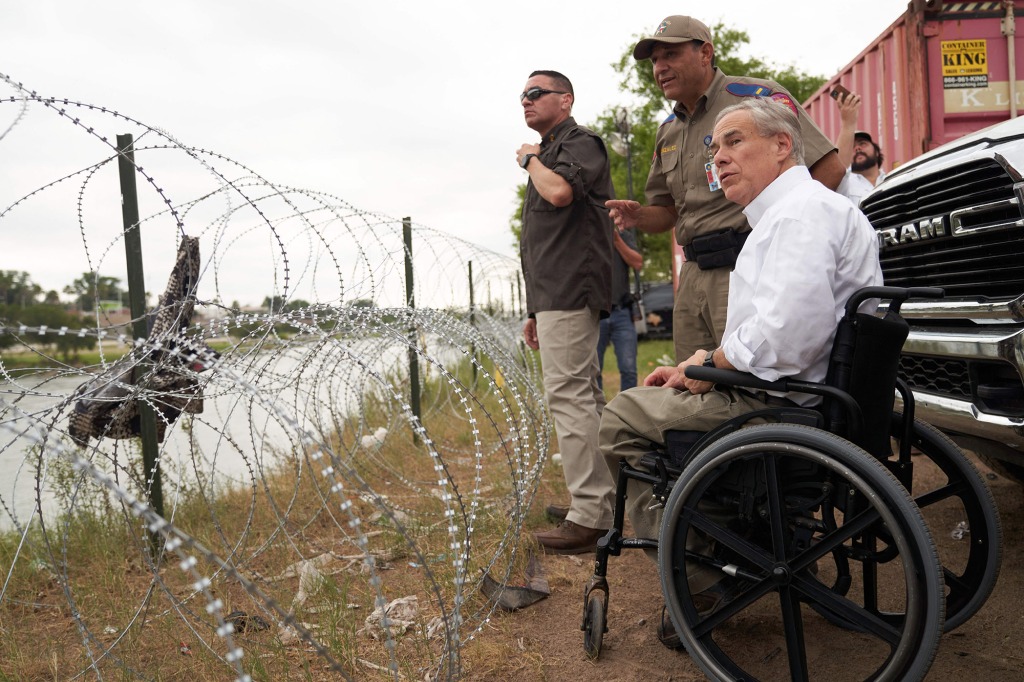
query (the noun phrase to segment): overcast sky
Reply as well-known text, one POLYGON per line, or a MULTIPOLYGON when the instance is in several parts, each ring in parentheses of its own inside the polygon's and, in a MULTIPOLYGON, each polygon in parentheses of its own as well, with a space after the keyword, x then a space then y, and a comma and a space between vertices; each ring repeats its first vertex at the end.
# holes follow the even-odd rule
MULTIPOLYGON (((711 25, 720 20, 750 34, 749 54, 831 77, 904 12, 907 0, 793 0, 778 3, 750 0, 714 3, 523 0, 510 2, 291 0, 179 0, 161 3, 139 0, 0 0, 0 71, 32 91, 108 107, 167 131, 184 144, 214 150, 281 184, 330 193, 359 208, 413 221, 513 255, 507 220, 515 204, 515 186, 526 178, 515 162, 514 150, 537 135, 525 127, 517 97, 531 69, 556 69, 571 77, 576 91, 575 118, 584 125, 609 105, 625 103, 611 65, 640 34, 650 31, 669 13, 691 13, 711 25)), ((26 165, 46 165, 48 158, 25 159, 27 145, 12 141, 20 135, 49 135, 22 121, 0 144, 0 182, 20 175, 26 165)), ((0 242, 0 269, 28 269, 14 257, 0 242)), ((9 125, 15 107, 0 107, 0 132, 9 125)), ((0 211, 16 199, 0 185, 0 211)), ((69 279, 41 282, 46 288, 63 286, 69 279)), ((68 273, 75 276, 83 270, 76 262, 68 273)), ((56 244, 76 236, 56 235, 56 244)))

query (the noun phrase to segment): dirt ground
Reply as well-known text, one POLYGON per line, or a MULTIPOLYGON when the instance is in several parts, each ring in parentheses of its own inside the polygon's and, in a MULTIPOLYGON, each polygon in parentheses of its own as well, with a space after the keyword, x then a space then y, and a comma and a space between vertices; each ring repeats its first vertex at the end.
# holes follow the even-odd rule
MULTIPOLYGON (((593 554, 574 557, 543 556, 542 562, 552 595, 532 607, 494 619, 495 636, 510 640, 521 654, 502 658, 501 668, 467 670, 467 679, 550 680, 561 682, 582 679, 647 682, 658 680, 690 681, 705 678, 687 655, 664 648, 655 637, 662 603, 655 564, 639 552, 631 551, 612 559, 609 570, 610 595, 607 632, 600 658, 592 662, 583 654, 581 629, 583 588, 593 571, 593 554)), ((1024 486, 998 476, 975 460, 991 487, 1001 515, 1004 544, 1001 573, 994 591, 984 607, 958 630, 944 634, 927 679, 938 682, 958 680, 1024 681, 1024 486)), ((938 520, 932 531, 937 543, 957 542, 951 535, 957 523, 955 515, 938 520)), ((830 667, 822 677, 842 681, 848 657, 826 651, 830 667)), ((748 641, 750 647, 774 648, 773 644, 758 641, 757 632, 751 632, 748 641)), ((827 648, 827 631, 822 634, 827 648)))

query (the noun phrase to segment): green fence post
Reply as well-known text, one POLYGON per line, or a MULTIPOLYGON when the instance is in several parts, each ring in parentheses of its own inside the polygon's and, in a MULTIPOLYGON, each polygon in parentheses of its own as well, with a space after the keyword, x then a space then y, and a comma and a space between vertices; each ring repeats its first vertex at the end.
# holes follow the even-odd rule
MULTIPOLYGON (((471 327, 475 330, 475 304, 473 274, 473 264, 471 260, 468 263, 469 297, 469 322, 471 327)), ((475 391, 477 384, 477 366, 476 362, 477 356, 475 340, 470 347, 470 351, 472 374, 472 386, 475 391)))
MULTIPOLYGON (((148 337, 145 303, 145 291, 138 202, 136 188, 133 137, 130 133, 116 136, 119 155, 118 161, 127 267, 127 276, 133 337, 137 341, 148 337)), ((159 516, 164 516, 161 476, 157 457, 158 449, 156 415, 152 405, 139 398, 140 432, 144 466, 148 479, 150 504, 159 516)), ((133 367, 131 381, 134 386, 148 370, 147 366, 140 364, 133 367)), ((160 537, 154 533, 152 538, 155 546, 160 537)))
MULTIPOLYGON (((410 403, 413 414, 419 421, 421 417, 420 394, 421 393, 418 367, 417 346, 417 331, 415 325, 411 324, 409 330, 409 343, 410 403)), ((415 310, 415 304, 413 274, 413 260, 411 222, 411 217, 404 217, 403 222, 403 238, 405 250, 406 307, 415 310)), ((419 442, 415 430, 413 434, 414 442, 419 442)))

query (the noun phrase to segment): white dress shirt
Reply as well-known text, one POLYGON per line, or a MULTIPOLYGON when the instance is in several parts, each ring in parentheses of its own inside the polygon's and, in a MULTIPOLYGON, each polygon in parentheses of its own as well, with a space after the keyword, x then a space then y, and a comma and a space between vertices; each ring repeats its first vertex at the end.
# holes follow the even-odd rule
MULTIPOLYGON (((788 169, 759 194, 743 211, 753 229, 739 256, 730 279, 727 322, 722 348, 727 359, 738 369, 770 381, 786 377, 822 382, 826 374, 833 337, 847 300, 857 289, 883 284, 875 232, 861 211, 844 198, 812 179, 806 167, 798 166, 788 169)), ((811 396, 789 396, 800 403, 810 403, 811 396)))

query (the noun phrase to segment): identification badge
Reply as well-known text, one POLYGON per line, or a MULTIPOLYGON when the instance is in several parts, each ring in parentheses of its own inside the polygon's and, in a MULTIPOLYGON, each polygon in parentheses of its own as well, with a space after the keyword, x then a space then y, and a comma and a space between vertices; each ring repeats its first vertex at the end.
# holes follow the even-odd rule
POLYGON ((717 172, 717 168, 713 162, 706 162, 705 167, 709 189, 712 193, 721 189, 719 181, 719 177, 717 172))

